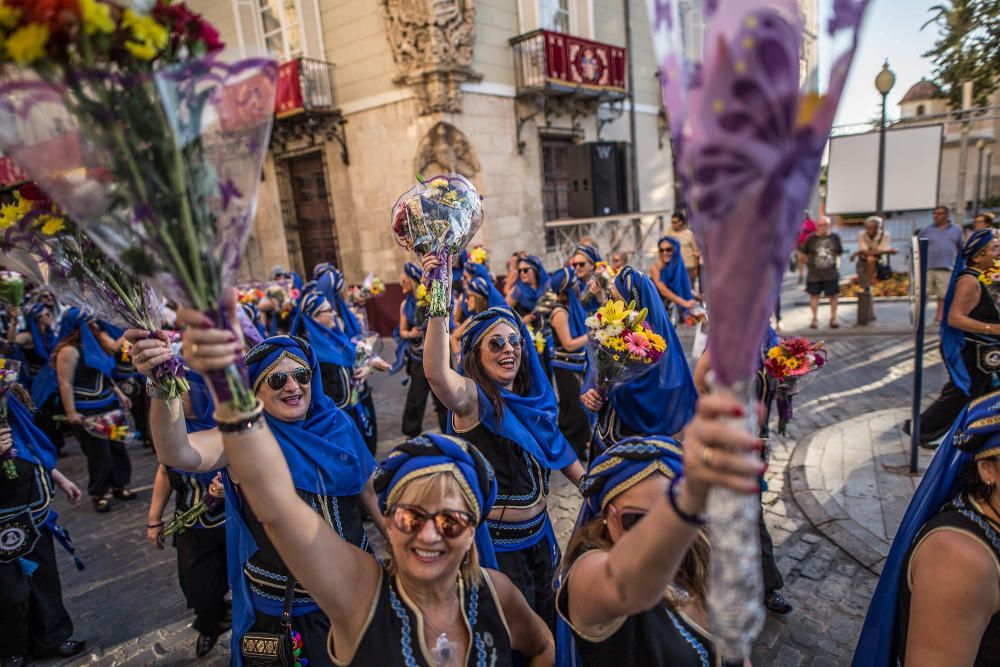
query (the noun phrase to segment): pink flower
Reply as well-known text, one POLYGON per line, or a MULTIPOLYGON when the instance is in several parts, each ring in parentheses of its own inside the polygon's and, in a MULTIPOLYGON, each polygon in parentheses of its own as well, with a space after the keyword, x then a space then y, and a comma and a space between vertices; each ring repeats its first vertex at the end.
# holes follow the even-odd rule
POLYGON ((639 333, 634 332, 630 332, 624 335, 626 346, 626 350, 630 355, 641 358, 647 358, 650 356, 651 348, 649 341, 646 337, 639 333))

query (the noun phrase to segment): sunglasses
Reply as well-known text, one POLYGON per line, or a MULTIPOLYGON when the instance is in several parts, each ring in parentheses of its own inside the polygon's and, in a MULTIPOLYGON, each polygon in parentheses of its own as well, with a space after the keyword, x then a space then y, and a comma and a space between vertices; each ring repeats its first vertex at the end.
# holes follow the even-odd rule
POLYGON ((499 334, 491 337, 487 342, 489 350, 494 353, 498 353, 504 349, 508 342, 512 348, 520 348, 523 343, 523 339, 519 333, 511 333, 505 338, 499 334))
POLYGON ((659 252, 661 253, 665 253, 672 254, 675 250, 671 247, 668 247, 664 248, 659 248, 659 252))
POLYGON ((529 273, 532 269, 529 267, 519 267, 518 270, 519 273, 524 274, 529 273))
POLYGON ((584 268, 586 267, 588 263, 586 262, 574 262, 570 265, 575 268, 584 268))
POLYGON ((313 315, 314 318, 327 313, 332 313, 333 309, 328 307, 315 312, 313 315))
POLYGON ((474 521, 472 515, 466 512, 455 510, 442 510, 434 513, 430 513, 416 506, 399 504, 393 507, 391 514, 393 525, 404 534, 418 533, 429 520, 433 522, 438 533, 446 539, 454 539, 460 537, 474 521))
POLYGON ((633 528, 647 513, 642 511, 620 511, 613 505, 609 505, 610 511, 617 516, 623 531, 627 532, 633 528))
POLYGON ((286 385, 289 375, 299 386, 305 386, 310 384, 312 377, 312 370, 303 367, 299 367, 289 372, 282 371, 273 373, 266 378, 267 385, 273 390, 277 391, 282 389, 286 385))

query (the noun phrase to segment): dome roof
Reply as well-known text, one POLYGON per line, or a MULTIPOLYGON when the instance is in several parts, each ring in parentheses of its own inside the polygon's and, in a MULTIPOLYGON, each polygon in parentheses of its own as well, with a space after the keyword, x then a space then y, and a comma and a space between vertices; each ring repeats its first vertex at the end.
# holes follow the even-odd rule
POLYGON ((910 102, 941 98, 943 94, 940 88, 932 82, 922 78, 922 79, 912 86, 903 97, 900 102, 901 104, 910 102))

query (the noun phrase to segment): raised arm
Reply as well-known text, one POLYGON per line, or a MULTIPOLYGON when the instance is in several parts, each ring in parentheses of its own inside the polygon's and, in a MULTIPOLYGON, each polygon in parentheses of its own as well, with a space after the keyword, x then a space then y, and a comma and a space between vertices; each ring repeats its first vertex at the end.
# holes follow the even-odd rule
MULTIPOLYGON (((698 531, 697 527, 681 519, 670 506, 665 496, 661 496, 635 527, 627 532, 608 551, 593 551, 581 557, 571 569, 568 580, 570 619, 581 631, 598 633, 615 620, 650 609, 662 599, 667 586, 674 578, 698 531)), ((723 427, 716 419, 731 416, 743 410, 735 400, 717 395, 700 398, 695 418, 687 428, 684 443, 684 477, 676 501, 684 512, 696 515, 703 511, 710 484, 718 484, 746 493, 755 493, 762 463, 744 454, 759 446, 756 438, 741 430, 723 427), (702 449, 712 446, 711 469, 702 462, 702 449)))
MULTIPOLYGON (((446 317, 430 317, 428 322, 424 340, 423 364, 425 375, 434 393, 446 407, 460 417, 466 417, 478 410, 478 394, 475 382, 461 375, 452 369, 450 365, 449 335, 446 317)), ((440 260, 429 254, 422 261, 425 273, 435 268, 440 264, 440 260)))

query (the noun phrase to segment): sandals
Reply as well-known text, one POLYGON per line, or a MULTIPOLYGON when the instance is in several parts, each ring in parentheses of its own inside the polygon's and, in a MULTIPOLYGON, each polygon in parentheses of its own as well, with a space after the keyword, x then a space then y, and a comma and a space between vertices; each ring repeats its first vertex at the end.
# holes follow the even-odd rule
POLYGON ((840 328, 840 323, 835 320, 831 320, 829 325, 831 329, 835 329, 840 328))
POLYGON ((114 498, 127 501, 132 500, 137 498, 137 494, 130 489, 126 488, 122 488, 113 490, 113 494, 114 498))
POLYGON ((809 327, 811 329, 817 329, 818 327, 818 321, 815 319, 813 319, 810 324, 809 327))
POLYGON ((106 497, 92 497, 92 502, 97 513, 108 513, 111 509, 111 505, 110 500, 106 497))

